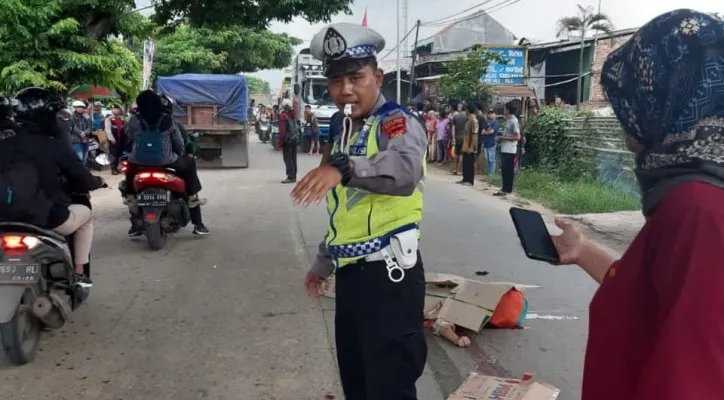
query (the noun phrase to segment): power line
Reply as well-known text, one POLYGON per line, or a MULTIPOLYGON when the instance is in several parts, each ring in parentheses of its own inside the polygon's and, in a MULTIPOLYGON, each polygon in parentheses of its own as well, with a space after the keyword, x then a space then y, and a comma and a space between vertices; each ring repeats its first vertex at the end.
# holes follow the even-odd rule
POLYGON ((403 38, 401 38, 399 43, 394 47, 387 52, 384 56, 379 58, 379 60, 383 60, 389 56, 392 52, 396 50, 401 43, 403 43, 406 38, 413 32, 414 32, 417 27, 418 26, 415 26, 406 33, 403 38))
POLYGON ((424 26, 446 26, 457 23, 476 18, 480 16, 480 13, 490 14, 490 13, 504 9, 513 5, 521 1, 522 0, 505 0, 493 5, 486 9, 484 9, 469 15, 451 20, 433 23, 424 26))
POLYGON ((420 24, 425 25, 432 24, 455 17, 461 14, 463 14, 469 11, 493 1, 494 0, 486 0, 466 9, 454 14, 445 17, 430 21, 423 22, 420 24))

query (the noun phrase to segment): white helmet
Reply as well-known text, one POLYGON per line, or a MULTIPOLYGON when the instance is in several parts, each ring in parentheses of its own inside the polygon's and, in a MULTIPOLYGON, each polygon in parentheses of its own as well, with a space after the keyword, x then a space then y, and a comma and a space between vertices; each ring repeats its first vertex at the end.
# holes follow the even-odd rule
POLYGON ((80 100, 75 100, 74 102, 73 100, 72 107, 75 108, 80 107, 85 108, 86 106, 85 102, 84 102, 80 100))
POLYGON ((292 101, 289 99, 284 99, 282 102, 281 107, 284 108, 288 107, 291 108, 292 106, 292 101))

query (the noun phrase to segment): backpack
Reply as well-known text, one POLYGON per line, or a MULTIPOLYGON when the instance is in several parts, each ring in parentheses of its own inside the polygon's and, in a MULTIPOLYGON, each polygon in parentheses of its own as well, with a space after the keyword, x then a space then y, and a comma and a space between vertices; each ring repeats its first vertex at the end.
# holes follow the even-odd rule
POLYGON ((160 126, 163 119, 160 119, 153 128, 149 127, 145 120, 139 118, 142 130, 136 136, 134 141, 135 143, 133 150, 135 160, 138 164, 156 166, 162 165, 165 160, 164 138, 160 131, 160 126))
POLYGON ((286 130, 284 140, 284 144, 289 145, 296 145, 299 143, 300 135, 300 130, 297 121, 293 118, 286 118, 285 123, 286 130))
POLYGON ((15 153, 9 161, 5 160, 0 168, 0 221, 9 222, 18 222, 30 224, 41 227, 47 226, 49 216, 53 203, 46 193, 40 187, 39 172, 35 165, 20 156, 20 153, 15 153))

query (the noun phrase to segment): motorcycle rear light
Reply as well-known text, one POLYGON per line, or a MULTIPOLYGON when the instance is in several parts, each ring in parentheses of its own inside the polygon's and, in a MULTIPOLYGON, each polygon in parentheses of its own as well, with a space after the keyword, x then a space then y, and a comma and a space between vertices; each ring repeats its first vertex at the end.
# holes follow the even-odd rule
POLYGON ((19 252, 21 253, 25 251, 33 248, 38 245, 39 241, 38 237, 30 236, 11 235, 2 236, 2 249, 6 252, 16 253, 19 252))
POLYGON ((121 161, 119 168, 120 172, 124 173, 127 171, 128 167, 128 161, 124 160, 125 161, 121 161))
POLYGON ((165 182, 171 181, 176 178, 175 176, 167 173, 161 172, 142 172, 138 174, 136 179, 141 180, 145 180, 150 179, 159 180, 165 182))

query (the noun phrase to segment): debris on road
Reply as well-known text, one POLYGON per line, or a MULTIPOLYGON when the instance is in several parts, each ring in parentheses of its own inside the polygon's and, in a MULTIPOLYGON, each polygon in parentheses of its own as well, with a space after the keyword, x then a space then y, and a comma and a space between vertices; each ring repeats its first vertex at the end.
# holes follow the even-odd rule
POLYGON ((440 319, 477 333, 489 324, 498 328, 514 328, 522 324, 525 319, 527 311, 527 301, 523 293, 527 289, 540 288, 538 286, 504 282, 486 282, 468 279, 456 275, 436 273, 426 273, 425 319, 440 319))
POLYGON ((560 390, 551 385, 534 380, 533 374, 527 374, 521 379, 511 379, 488 376, 476 373, 472 373, 455 392, 448 397, 448 400, 479 400, 490 399, 513 400, 556 400, 560 394, 560 390))
MULTIPOLYGON (((456 334, 457 326, 479 333, 481 329, 489 325, 496 328, 510 329, 519 327, 526 318, 527 312, 527 301, 522 291, 540 287, 538 286, 504 282, 485 282, 468 279, 456 275, 436 273, 426 273, 425 327, 432 330, 435 335, 443 337, 458 347, 467 347, 471 343, 469 337, 456 334)), ((324 297, 335 298, 334 276, 330 276, 324 283, 324 297)))

